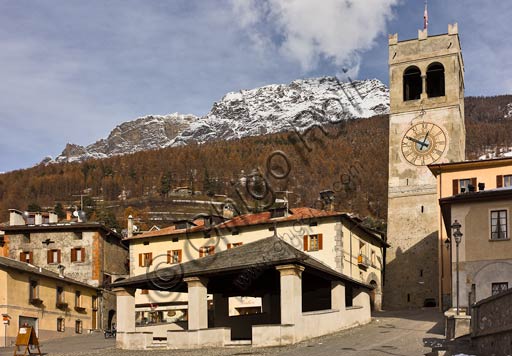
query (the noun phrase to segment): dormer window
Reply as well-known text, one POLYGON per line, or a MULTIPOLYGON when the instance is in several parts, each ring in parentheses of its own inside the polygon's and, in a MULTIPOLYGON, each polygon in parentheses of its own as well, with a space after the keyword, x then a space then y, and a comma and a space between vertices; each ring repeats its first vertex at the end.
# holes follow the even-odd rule
POLYGON ((420 99, 422 91, 422 83, 421 72, 419 68, 415 66, 411 66, 406 69, 403 75, 403 100, 406 101, 412 100, 416 100, 420 99))

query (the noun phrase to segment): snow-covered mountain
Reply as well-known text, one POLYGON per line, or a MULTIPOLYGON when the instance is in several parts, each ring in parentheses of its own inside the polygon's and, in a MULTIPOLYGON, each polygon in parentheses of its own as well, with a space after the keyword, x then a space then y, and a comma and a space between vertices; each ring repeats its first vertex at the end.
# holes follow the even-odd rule
POLYGON ((202 117, 191 115, 172 114, 163 116, 151 115, 121 124, 114 129, 108 137, 85 147, 69 143, 62 153, 54 159, 47 157, 42 163, 81 161, 91 158, 104 158, 114 155, 132 153, 137 151, 155 149, 195 142, 200 143, 216 140, 226 140, 285 131, 295 129, 302 130, 316 124, 322 125, 353 118, 363 118, 389 113, 389 92, 387 87, 378 79, 348 82, 341 82, 335 77, 323 77, 293 81, 289 84, 270 85, 254 89, 228 93, 219 101, 214 103, 209 113, 202 117))

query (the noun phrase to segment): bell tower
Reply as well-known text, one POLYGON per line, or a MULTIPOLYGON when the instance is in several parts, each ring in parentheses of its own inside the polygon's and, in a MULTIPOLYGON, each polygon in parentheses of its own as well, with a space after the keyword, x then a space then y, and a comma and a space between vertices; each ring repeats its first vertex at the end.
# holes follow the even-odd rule
POLYGON ((417 39, 398 41, 398 34, 389 35, 390 113, 389 142, 388 219, 387 232, 388 242, 391 246, 387 251, 384 308, 412 308, 439 305, 446 296, 441 295, 443 280, 443 269, 440 264, 444 253, 438 232, 441 227, 436 180, 427 167, 428 164, 465 160, 464 91, 464 70, 457 24, 448 25, 448 34, 428 36, 427 29, 419 30, 417 39))

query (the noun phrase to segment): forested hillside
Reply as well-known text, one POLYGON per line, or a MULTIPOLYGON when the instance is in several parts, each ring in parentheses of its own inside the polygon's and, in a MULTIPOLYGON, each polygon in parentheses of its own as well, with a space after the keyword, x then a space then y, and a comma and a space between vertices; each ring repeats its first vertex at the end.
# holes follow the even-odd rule
MULTIPOLYGON (((100 160, 92 160, 82 163, 66 163, 41 165, 28 169, 10 172, 0 175, 0 221, 7 221, 9 207, 26 210, 28 206, 50 208, 60 202, 65 208, 79 203, 80 197, 75 196, 84 192, 96 201, 93 219, 103 219, 107 216, 114 217, 121 223, 128 207, 136 205, 139 212, 151 210, 155 205, 162 206, 171 199, 170 193, 178 187, 186 186, 198 194, 195 198, 206 199, 214 195, 226 195, 240 203, 243 196, 249 208, 261 207, 266 198, 260 201, 248 195, 246 186, 255 191, 264 191, 266 181, 268 191, 289 191, 290 206, 319 206, 317 201, 320 190, 331 189, 336 192, 335 209, 345 211, 351 211, 381 219, 386 218, 388 143, 388 116, 378 116, 367 119, 359 119, 321 129, 316 128, 302 134, 292 132, 225 141, 148 151, 100 160)), ((484 98, 469 97, 465 99, 467 142, 467 158, 475 159, 487 150, 512 146, 512 114, 511 109, 512 95, 484 98)))

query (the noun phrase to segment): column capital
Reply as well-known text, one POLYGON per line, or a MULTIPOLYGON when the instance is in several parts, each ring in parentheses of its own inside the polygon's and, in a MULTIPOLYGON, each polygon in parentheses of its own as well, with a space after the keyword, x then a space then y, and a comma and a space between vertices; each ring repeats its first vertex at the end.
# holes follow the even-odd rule
POLYGON ((292 264, 289 264, 285 265, 280 265, 275 267, 280 273, 281 276, 294 275, 301 276, 302 273, 305 269, 305 267, 298 265, 292 264))
POLYGON ((183 278, 183 281, 187 283, 188 287, 206 287, 207 283, 208 285, 208 280, 207 278, 197 277, 186 277, 188 278, 183 278))

